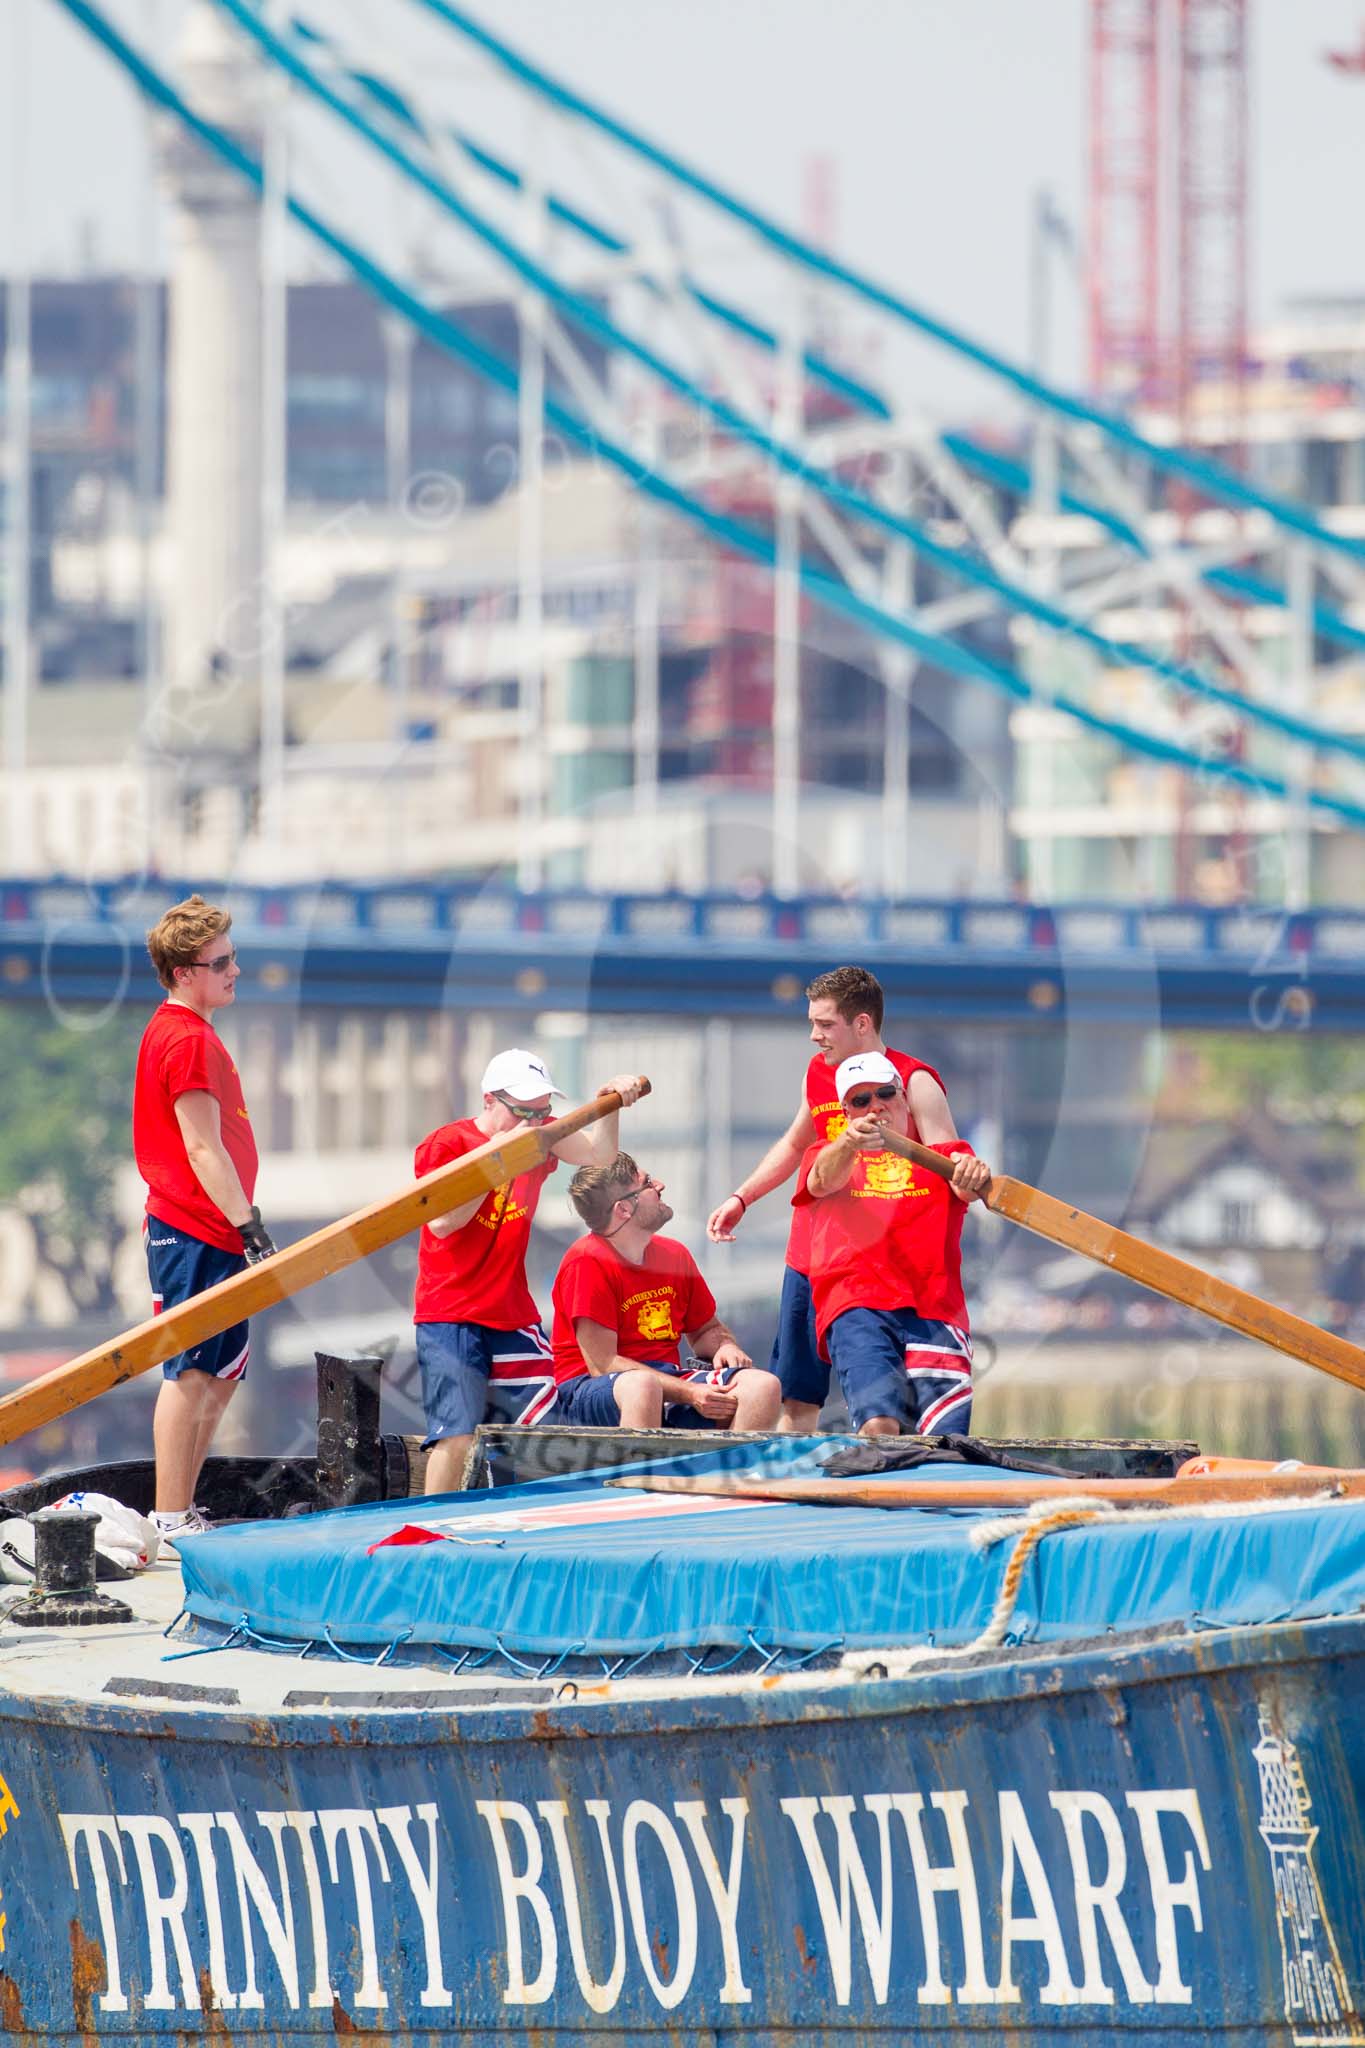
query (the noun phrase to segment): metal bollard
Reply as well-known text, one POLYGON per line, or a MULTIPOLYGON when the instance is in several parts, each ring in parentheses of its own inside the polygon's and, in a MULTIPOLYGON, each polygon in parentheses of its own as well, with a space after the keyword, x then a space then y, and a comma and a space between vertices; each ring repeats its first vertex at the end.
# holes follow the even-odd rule
POLYGON ((379 1428, 381 1386, 385 1360, 378 1356, 341 1357, 318 1353, 316 1357, 318 1384, 317 1484, 327 1507, 341 1507, 385 1498, 385 1456, 379 1428))
POLYGON ((24 1627, 76 1627, 132 1621, 134 1613, 126 1603, 96 1590, 95 1537, 98 1517, 76 1509, 43 1510, 30 1517, 35 1535, 35 1576, 33 1586, 8 1606, 4 1618, 24 1627))

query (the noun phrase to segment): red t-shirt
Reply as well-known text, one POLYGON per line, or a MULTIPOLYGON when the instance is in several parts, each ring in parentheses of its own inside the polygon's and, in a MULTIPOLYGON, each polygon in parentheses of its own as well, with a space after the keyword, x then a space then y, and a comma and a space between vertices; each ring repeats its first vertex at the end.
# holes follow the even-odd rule
MULTIPOLYGON (((552 1156, 498 1189, 490 1190, 473 1217, 450 1235, 437 1238, 425 1225, 419 1233, 418 1273, 414 1309, 414 1322, 472 1322, 497 1330, 519 1330, 538 1320, 538 1311, 527 1284, 525 1265, 532 1224, 544 1182, 559 1162, 552 1156)), ((472 1117, 455 1121, 429 1134, 416 1149, 414 1167, 419 1178, 489 1142, 472 1117)))
MULTIPOLYGON (((836 1069, 817 1054, 810 1061, 804 1081, 805 1100, 817 1133, 817 1142, 822 1145, 830 1142, 842 1133, 848 1122, 834 1089, 836 1069)), ((797 1203, 793 1195, 793 1213, 785 1264, 802 1274, 810 1272, 810 1217, 808 1208, 797 1203)), ((884 1055, 897 1070, 907 1088, 911 1075, 917 1071, 925 1071, 942 1088, 941 1075, 927 1063, 888 1048, 884 1055)), ((907 1135, 918 1141, 920 1136, 912 1114, 907 1135)))
MULTIPOLYGON (((848 1308, 910 1309, 927 1318, 949 1322, 965 1331, 968 1321, 960 1274, 960 1238, 966 1207, 942 1179, 890 1153, 858 1154, 849 1181, 840 1192, 814 1198, 806 1187, 811 1167, 822 1147, 811 1146, 802 1161, 795 1201, 804 1207, 811 1220, 811 1281, 818 1335, 823 1350, 828 1326, 848 1308)), ((931 1148, 944 1155, 971 1154, 972 1148, 961 1139, 931 1148)))
POLYGON ((147 1211, 165 1223, 223 1251, 242 1252, 241 1234, 206 1194, 192 1168, 174 1106, 178 1097, 194 1090, 209 1093, 219 1102, 222 1141, 249 1202, 254 1200, 258 1154, 237 1071, 212 1024, 190 1008, 167 1001, 155 1011, 144 1032, 137 1061, 133 1108, 133 1143, 137 1167, 148 1188, 147 1211))
POLYGON ((585 1374, 588 1368, 576 1340, 575 1321, 585 1317, 616 1333, 618 1353, 639 1363, 680 1364, 679 1338, 703 1328, 716 1315, 716 1303, 690 1252, 680 1242, 657 1236, 649 1241, 642 1264, 627 1263, 604 1237, 589 1235, 571 1245, 561 1264, 553 1288, 554 1319, 552 1341, 556 1382, 562 1383, 585 1374))

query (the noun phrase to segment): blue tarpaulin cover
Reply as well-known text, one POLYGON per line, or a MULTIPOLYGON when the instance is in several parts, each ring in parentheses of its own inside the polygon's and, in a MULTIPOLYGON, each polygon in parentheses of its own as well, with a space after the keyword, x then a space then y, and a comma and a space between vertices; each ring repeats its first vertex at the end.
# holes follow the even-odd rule
MULTIPOLYGON (((794 1477, 819 1471, 820 1450, 798 1443, 732 1449, 488 1491, 378 1504, 275 1522, 230 1525, 181 1545, 188 1612, 199 1622, 250 1630, 285 1643, 426 1644, 533 1655, 629 1655, 752 1644, 789 1651, 970 1642, 989 1622, 1012 1543, 977 1550, 969 1537, 985 1511, 719 1502, 603 1485, 644 1469, 703 1472, 737 1466, 794 1477), (384 1542, 406 1527, 418 1541, 384 1542)), ((1355 1612, 1365 1604, 1365 1502, 1254 1508, 1202 1518, 1168 1510, 1162 1517, 1051 1533, 1030 1559, 1010 1631, 1018 1639, 1062 1641, 1177 1622, 1227 1626, 1355 1612)), ((912 1474, 929 1501, 942 1482, 965 1476, 961 1467, 926 1466, 912 1474)))

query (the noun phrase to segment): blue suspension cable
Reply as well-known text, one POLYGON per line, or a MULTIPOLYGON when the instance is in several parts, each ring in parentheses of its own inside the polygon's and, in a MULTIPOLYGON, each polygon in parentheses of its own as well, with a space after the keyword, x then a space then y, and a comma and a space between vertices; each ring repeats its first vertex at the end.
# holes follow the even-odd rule
MULTIPOLYGON (((328 52, 354 82, 402 126, 430 145, 428 126, 406 98, 383 79, 349 63, 338 41, 296 15, 290 25, 300 39, 328 52)), ((803 366, 812 379, 852 405, 883 420, 891 419, 891 409, 880 393, 835 365, 818 350, 803 350, 803 366)), ((720 323, 774 355, 782 345, 777 333, 749 314, 682 275, 678 288, 720 323)), ((632 243, 551 191, 544 198, 547 214, 609 254, 628 257, 633 254, 632 243)), ((446 131, 467 158, 507 188, 519 192, 525 189, 523 173, 456 127, 446 131)), ((656 297, 663 297, 662 289, 650 278, 641 277, 640 283, 656 297)))
MULTIPOLYGON (((1230 566, 1206 569, 1202 578, 1212 587, 1253 603, 1287 609, 1290 601, 1284 588, 1249 571, 1230 566)), ((1365 629, 1355 626, 1339 612, 1317 600, 1311 607, 1312 630, 1318 635, 1337 644, 1365 650, 1365 629)))
MULTIPOLYGON (((1034 481, 1030 467, 957 431, 942 434, 942 444, 965 469, 1027 499, 1034 481)), ((1200 568, 1199 578, 1213 589, 1257 603, 1287 609, 1290 601, 1283 587, 1249 572, 1230 566, 1200 568)), ((1060 508, 1091 520, 1120 541, 1147 557, 1150 553, 1142 536, 1133 527, 1095 502, 1063 489, 1057 494, 1060 508)), ((1355 626, 1334 608, 1318 600, 1312 607, 1313 630, 1323 638, 1357 649, 1365 648, 1365 630, 1355 626)))
MULTIPOLYGON (((981 443, 961 431, 951 430, 943 432, 941 439, 944 448, 965 470, 1027 499, 1031 486, 1031 472, 1025 464, 981 443)), ((1061 510, 1091 519, 1115 539, 1141 552, 1146 552, 1141 536, 1129 523, 1110 511, 1062 487, 1057 493, 1057 504, 1061 510)))
POLYGON ((1088 646, 1106 660, 1141 668, 1295 741, 1365 761, 1365 738, 1339 733, 1311 719, 1256 701, 1184 664, 1169 661, 1135 642, 1114 640, 1083 619, 1009 579, 984 562, 937 542, 926 527, 888 508, 815 465, 696 382, 655 349, 622 330, 597 304, 564 286, 434 172, 424 167, 316 74, 299 52, 273 33, 249 0, 214 0, 274 62, 469 230, 517 274, 607 348, 625 351, 666 382, 669 387, 790 474, 798 476, 843 510, 911 543, 922 555, 952 574, 991 590, 1011 607, 1088 646))
MULTIPOLYGON (((424 141, 429 141, 421 119, 402 95, 374 74, 348 63, 337 41, 296 15, 291 26, 301 39, 328 51, 352 80, 394 118, 424 141)), ((1028 468, 956 431, 941 434, 941 444, 963 467, 1006 488, 1026 493, 1031 482, 1028 468)), ((772 353, 780 349, 780 336, 732 303, 724 302, 685 277, 680 283, 693 301, 733 330, 772 353)), ((815 351, 805 351, 804 364, 812 378, 845 399, 886 420, 892 416, 882 395, 838 369, 815 351)), ((1202 570, 1201 577, 1209 586, 1233 596, 1283 608, 1289 606, 1286 592, 1273 584, 1229 568, 1202 570)), ((550 215, 612 254, 630 254, 631 244, 551 192, 545 202, 550 215)), ((1130 524, 1098 504, 1063 489, 1058 495, 1062 509, 1084 516, 1145 556, 1150 553, 1142 537, 1130 524)), ((468 158, 512 190, 524 190, 523 174, 454 127, 450 135, 468 158)), ((1353 648, 1365 648, 1365 630, 1353 626, 1334 608, 1320 602, 1314 605, 1314 629, 1324 637, 1353 648)), ((651 280, 642 280, 657 293, 651 280)))
MULTIPOLYGON (((1177 744, 1104 716, 1063 692, 1039 693, 1024 677, 863 598, 802 561, 798 572, 801 586, 825 607, 904 645, 947 671, 988 682, 1018 702, 1041 701, 1135 753, 1262 794, 1287 799, 1292 793, 1283 780, 1227 760, 1206 759, 1177 744)), ((288 213, 382 302, 408 320, 435 343, 513 395, 520 382, 515 367, 417 296, 299 199, 287 199, 288 213)), ((545 415, 565 436, 611 464, 647 494, 734 550, 773 568, 777 550, 768 535, 713 509, 649 467, 628 448, 599 433, 561 401, 546 396, 545 415)), ((133 48, 90 0, 56 0, 113 56, 149 99, 169 111, 209 149, 259 192, 264 184, 260 163, 231 135, 197 113, 152 64, 133 48)), ((1365 807, 1316 788, 1301 792, 1305 802, 1357 827, 1365 826, 1365 807)))
POLYGON ((1013 386, 1021 394, 1064 418, 1095 426, 1112 442, 1143 458, 1160 471, 1180 477, 1228 503, 1268 513, 1275 522, 1329 550, 1365 561, 1365 543, 1331 531, 1305 507, 1257 489, 1227 468, 1178 447, 1164 447, 1149 440, 1121 416, 1057 388, 796 235, 524 57, 452 0, 416 0, 416 4, 435 14, 539 96, 582 119, 752 231, 777 252, 819 277, 841 286, 1013 386))
MULTIPOLYGON (((296 15, 290 24, 298 37, 330 52, 356 83, 408 129, 427 141, 422 122, 404 96, 374 74, 347 63, 338 42, 296 15)), ((1028 468, 958 432, 944 432, 939 438, 946 451, 972 472, 1024 494, 1032 487, 1028 468)), ((815 350, 804 351, 804 365, 811 378, 846 400, 887 421, 892 412, 880 393, 836 366, 815 350)), ((781 337, 742 309, 709 293, 694 280, 683 276, 679 284, 696 303, 723 324, 771 353, 779 351, 781 337)), ((631 243, 551 191, 544 199, 548 213, 605 252, 616 255, 631 255, 631 243)), ((1201 578, 1212 588, 1259 603, 1288 608, 1288 596, 1281 587, 1231 568, 1201 570, 1201 578)), ((1146 556, 1149 552, 1141 535, 1130 524, 1101 505, 1063 489, 1058 496, 1062 509, 1085 517, 1146 556)), ((511 190, 525 190, 522 173, 454 126, 447 132, 468 159, 511 190)), ((1365 629, 1355 627, 1333 608, 1321 602, 1314 604, 1314 630, 1323 637, 1353 648, 1365 648, 1365 629)), ((657 295, 659 288, 648 278, 641 281, 657 295)))

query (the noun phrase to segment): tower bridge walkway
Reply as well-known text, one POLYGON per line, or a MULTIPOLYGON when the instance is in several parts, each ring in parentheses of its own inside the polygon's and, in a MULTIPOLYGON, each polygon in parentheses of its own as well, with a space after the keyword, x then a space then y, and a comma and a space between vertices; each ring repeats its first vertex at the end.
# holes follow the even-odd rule
POLYGON ((106 1002, 115 994, 156 996, 142 935, 166 905, 195 885, 230 902, 245 969, 241 1005, 355 1010, 576 1011, 597 1015, 777 1017, 799 1011, 809 976, 843 960, 863 961, 879 973, 893 1007, 940 1020, 1013 1026, 1086 1020, 1225 1030, 1357 1030, 1365 1026, 1365 913, 1356 910, 1071 903, 1050 908, 1011 901, 922 901, 555 891, 522 894, 505 887, 406 881, 267 887, 139 880, 84 882, 56 878, 0 882, 0 989, 7 1001, 106 1002))

